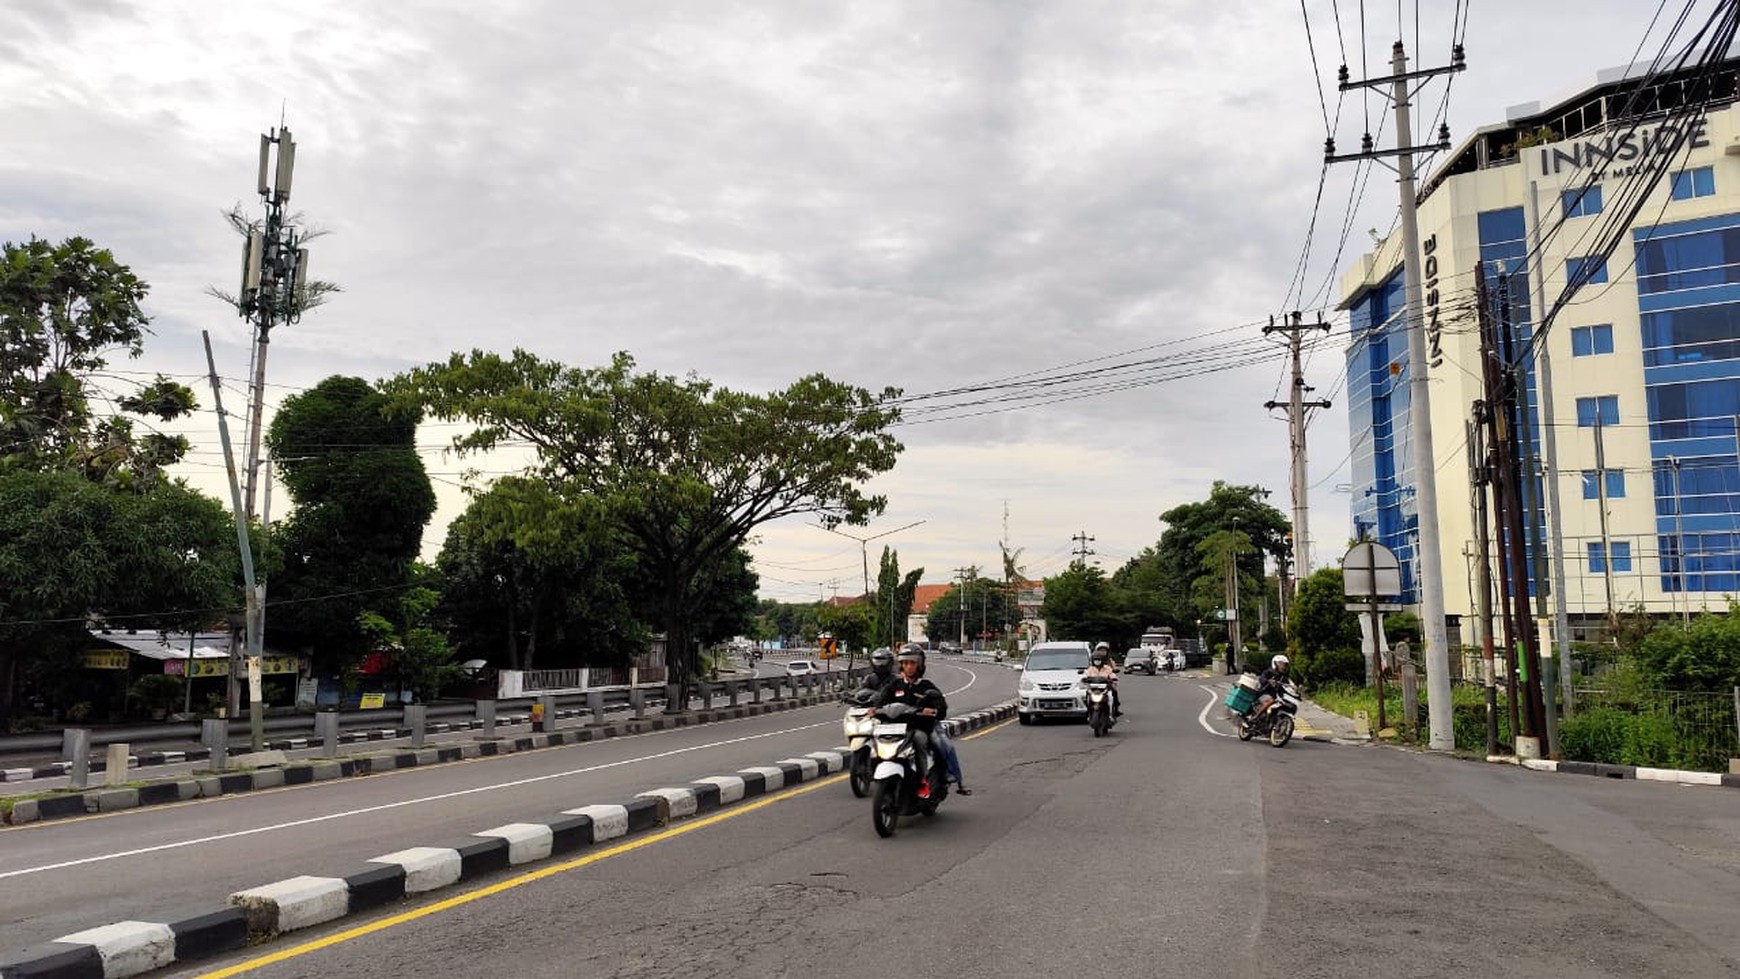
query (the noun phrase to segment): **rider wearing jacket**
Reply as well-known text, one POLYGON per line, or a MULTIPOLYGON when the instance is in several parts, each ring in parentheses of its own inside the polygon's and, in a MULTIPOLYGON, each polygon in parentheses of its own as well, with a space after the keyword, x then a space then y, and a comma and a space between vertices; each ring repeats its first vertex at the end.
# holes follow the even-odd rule
POLYGON ((895 657, 892 651, 882 647, 870 655, 871 673, 865 676, 859 688, 849 697, 853 700, 874 703, 881 690, 892 682, 895 676, 895 657))
POLYGON ((1253 712, 1253 716, 1263 713, 1278 700, 1289 677, 1290 661, 1284 654, 1278 654, 1271 659, 1270 667, 1259 674, 1258 702, 1253 712))
POLYGON ((1109 643, 1101 642, 1095 648, 1090 657, 1090 665, 1083 673, 1084 677, 1102 677, 1108 679, 1113 712, 1113 716, 1121 716, 1121 697, 1118 691, 1116 666, 1111 660, 1109 643))
MULTIPOLYGON (((925 661, 923 650, 915 645, 907 645, 898 656, 899 671, 881 690, 876 701, 877 708, 899 702, 917 710, 909 719, 914 735, 919 798, 929 798, 928 769, 933 740, 944 754, 945 763, 953 752, 943 747, 947 737, 935 725, 947 715, 947 701, 940 688, 923 676, 925 661)), ((951 768, 958 782, 958 760, 951 768)))

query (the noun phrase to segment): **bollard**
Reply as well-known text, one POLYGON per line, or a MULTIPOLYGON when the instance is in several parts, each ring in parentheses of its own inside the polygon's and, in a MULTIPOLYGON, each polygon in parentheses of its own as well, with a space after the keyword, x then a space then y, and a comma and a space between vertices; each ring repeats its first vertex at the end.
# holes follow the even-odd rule
POLYGON ((751 681, 751 688, 752 702, 755 704, 762 704, 764 684, 762 679, 758 677, 751 681))
POLYGON ((596 690, 586 692, 586 700, 587 706, 592 716, 591 724, 600 725, 605 723, 604 708, 604 696, 602 691, 596 690))
POLYGON ((91 733, 90 729, 68 728, 63 731, 62 758, 69 763, 68 774, 70 787, 76 789, 86 788, 88 784, 89 764, 89 756, 91 745, 91 733))
POLYGON ((680 685, 675 683, 667 683, 665 687, 666 705, 665 710, 666 714, 675 714, 684 713, 687 707, 686 703, 681 702, 681 696, 680 685))
POLYGON ((315 739, 321 742, 322 757, 335 758, 338 752, 340 725, 340 714, 335 710, 320 710, 315 713, 315 739))
POLYGON ((742 684, 741 681, 731 681, 727 683, 728 699, 728 705, 733 708, 738 707, 739 703, 742 684))
POLYGON ((710 711, 712 708, 715 688, 715 684, 709 681, 703 680, 699 683, 701 698, 701 709, 710 711))
POLYGON ((553 694, 545 694, 540 696, 539 701, 543 708, 544 724, 543 730, 547 732, 555 731, 558 727, 558 710, 557 697, 553 694))
POLYGON ((629 701, 633 716, 637 720, 645 718, 645 691, 636 685, 629 690, 629 701))
POLYGON ((410 728, 411 747, 416 750, 425 746, 427 731, 427 706, 422 704, 414 704, 403 707, 403 716, 406 726, 410 728))
POLYGON ((495 700, 481 700, 476 702, 476 710, 477 718, 481 723, 480 727, 481 733, 480 737, 493 739, 495 735, 497 704, 495 700))
POLYGON ((124 786, 128 780, 130 755, 130 747, 128 743, 116 742, 108 745, 105 772, 105 786, 116 787, 124 786))
POLYGON ((201 724, 201 744, 210 750, 210 761, 213 769, 221 770, 227 767, 228 755, 229 723, 227 719, 202 719, 201 724))

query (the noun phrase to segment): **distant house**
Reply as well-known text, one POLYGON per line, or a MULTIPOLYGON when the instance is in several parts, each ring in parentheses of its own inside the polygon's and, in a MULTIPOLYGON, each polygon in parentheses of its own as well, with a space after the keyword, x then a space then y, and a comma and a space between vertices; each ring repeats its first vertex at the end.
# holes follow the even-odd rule
POLYGON ((920 584, 915 588, 913 605, 908 618, 908 641, 912 642, 928 644, 931 638, 926 634, 927 617, 931 605, 955 587, 951 584, 936 584, 930 585, 920 584))

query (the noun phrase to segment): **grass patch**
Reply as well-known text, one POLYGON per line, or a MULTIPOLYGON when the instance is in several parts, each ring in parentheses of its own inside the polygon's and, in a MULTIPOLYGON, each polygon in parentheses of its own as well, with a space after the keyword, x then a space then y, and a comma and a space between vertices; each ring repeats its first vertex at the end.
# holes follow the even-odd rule
MULTIPOLYGON (((1459 684, 1452 687, 1453 725, 1456 750, 1484 755, 1486 747, 1486 729, 1484 689, 1478 686, 1459 684)), ((1378 722, 1376 689, 1345 683, 1332 683, 1315 687, 1307 694, 1311 700, 1327 710, 1350 718, 1358 711, 1365 711, 1374 729, 1378 722)), ((1410 730, 1402 725, 1402 694, 1398 683, 1386 682, 1384 703, 1386 719, 1397 732, 1397 740, 1411 744, 1424 743, 1429 736, 1427 717, 1428 696, 1423 681, 1419 690, 1419 715, 1417 729, 1410 730)), ((1500 689, 1498 708, 1498 743, 1501 751, 1509 751, 1511 740, 1507 707, 1500 689)))

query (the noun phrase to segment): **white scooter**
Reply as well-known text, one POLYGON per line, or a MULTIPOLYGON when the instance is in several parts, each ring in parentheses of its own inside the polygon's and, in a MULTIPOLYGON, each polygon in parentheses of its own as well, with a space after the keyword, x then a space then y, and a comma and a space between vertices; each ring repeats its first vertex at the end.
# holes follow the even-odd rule
POLYGON ((869 691, 862 690, 842 698, 848 706, 842 723, 850 758, 848 783, 854 796, 862 799, 869 794, 872 778, 873 752, 872 744, 876 725, 875 708, 869 704, 873 698, 869 691))

